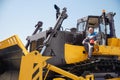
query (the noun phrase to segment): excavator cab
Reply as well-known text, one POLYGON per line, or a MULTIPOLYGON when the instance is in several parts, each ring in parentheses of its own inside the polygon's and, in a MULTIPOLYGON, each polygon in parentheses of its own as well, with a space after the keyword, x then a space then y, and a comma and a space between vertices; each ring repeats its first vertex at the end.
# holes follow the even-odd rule
POLYGON ((85 17, 83 18, 78 20, 77 23, 77 28, 78 32, 82 32, 85 33, 85 36, 89 35, 88 34, 88 28, 91 27, 96 31, 94 32, 98 31, 96 32, 100 31, 99 28, 100 30, 99 25, 99 20, 98 16, 87 16, 89 17, 85 17))
POLYGON ((83 34, 85 39, 87 37, 89 33, 88 30, 90 27, 94 29, 94 32, 99 33, 100 32, 99 21, 99 17, 97 16, 88 16, 77 20, 77 31, 83 34))
POLYGON ((108 38, 115 38, 116 37, 115 33, 114 22, 113 18, 115 14, 116 13, 112 13, 112 12, 106 14, 104 11, 103 14, 100 16, 88 16, 77 20, 77 31, 84 34, 84 39, 88 34, 88 28, 91 27, 94 29, 94 33, 95 31, 98 35, 97 38, 99 42, 100 45, 107 45, 108 43, 107 42, 108 38))

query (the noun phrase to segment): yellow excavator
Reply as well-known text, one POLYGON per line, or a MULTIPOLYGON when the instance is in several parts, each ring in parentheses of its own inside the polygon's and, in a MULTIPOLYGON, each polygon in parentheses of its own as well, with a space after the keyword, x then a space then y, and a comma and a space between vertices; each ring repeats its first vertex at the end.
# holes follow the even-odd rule
POLYGON ((35 26, 36 28, 32 35, 27 37, 28 42, 27 43, 25 47, 17 35, 13 35, 13 36, 0 42, 0 80, 120 80, 119 75, 120 77, 120 39, 117 38, 115 32, 114 19, 115 13, 111 12, 107 14, 104 10, 102 14, 103 15, 97 16, 89 15, 89 16, 81 18, 77 20, 77 26, 76 28, 66 29, 64 30, 62 26, 63 21, 68 17, 66 8, 63 8, 61 12, 60 13, 60 8, 56 5, 54 5, 54 6, 56 10, 56 23, 53 28, 49 28, 51 29, 44 31, 43 32, 41 27, 43 23, 41 22, 37 22, 39 23, 35 26), (88 60, 88 53, 82 43, 83 39, 87 36, 88 36, 88 27, 92 27, 97 34, 97 39, 98 43, 93 45, 91 49, 90 49, 92 53, 92 58, 88 60))

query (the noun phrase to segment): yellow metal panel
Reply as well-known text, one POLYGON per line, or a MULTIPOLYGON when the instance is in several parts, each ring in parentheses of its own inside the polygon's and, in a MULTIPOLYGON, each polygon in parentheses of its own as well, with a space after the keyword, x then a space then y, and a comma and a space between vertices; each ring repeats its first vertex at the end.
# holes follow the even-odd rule
POLYGON ((118 44, 117 42, 119 48, 120 46, 120 39, 118 39, 118 44))
POLYGON ((42 70, 44 66, 45 68, 46 64, 46 60, 50 58, 51 57, 45 57, 41 56, 39 52, 38 51, 34 51, 30 53, 25 56, 22 57, 20 71, 19 80, 43 80, 42 77, 43 79, 42 75, 43 71, 42 70))
POLYGON ((0 49, 6 48, 17 44, 16 37, 15 38, 16 35, 13 36, 7 39, 0 42, 0 49))
POLYGON ((105 79, 108 80, 120 80, 120 78, 113 78, 111 79, 105 79))
POLYGON ((3 49, 11 46, 18 45, 22 50, 24 54, 24 55, 28 54, 28 52, 21 41, 17 35, 14 35, 10 37, 5 40, 1 41, 0 44, 0 49, 3 49))
POLYGON ((111 55, 116 56, 120 56, 120 47, 110 46, 99 46, 99 51, 97 52, 93 52, 93 55, 107 55, 107 56, 111 55))
MULTIPOLYGON (((78 46, 69 44, 65 44, 65 60, 67 64, 75 63, 78 62, 86 60, 88 56, 86 52, 84 55, 83 51, 85 51, 84 48, 84 46, 78 46)), ((114 56, 120 56, 120 47, 116 46, 109 46, 99 45, 101 46, 96 46, 94 47, 94 51, 92 55, 98 55, 99 57, 99 55, 114 56)))
MULTIPOLYGON (((110 56, 108 55, 116 56, 120 56, 120 39, 116 38, 109 38, 108 41, 108 46, 100 45, 99 44, 98 49, 99 51, 94 51, 93 55, 105 55, 110 56)), ((93 49, 95 50, 95 48, 93 49)))
POLYGON ((79 46, 67 44, 65 44, 64 49, 65 47, 64 51, 65 50, 64 56, 65 54, 65 60, 67 64, 74 63, 86 60, 88 55, 83 53, 84 50, 85 52, 85 50, 83 46, 79 46))
POLYGON ((118 38, 109 38, 108 41, 108 46, 113 46, 120 47, 120 39, 118 38))
POLYGON ((61 78, 55 78, 52 80, 65 80, 67 79, 61 78))

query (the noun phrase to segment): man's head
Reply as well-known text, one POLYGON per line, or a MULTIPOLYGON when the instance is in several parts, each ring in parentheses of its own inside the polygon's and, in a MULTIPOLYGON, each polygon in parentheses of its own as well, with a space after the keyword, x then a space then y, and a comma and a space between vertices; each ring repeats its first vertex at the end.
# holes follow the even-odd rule
POLYGON ((91 26, 89 29, 89 32, 90 34, 94 32, 94 30, 91 26))

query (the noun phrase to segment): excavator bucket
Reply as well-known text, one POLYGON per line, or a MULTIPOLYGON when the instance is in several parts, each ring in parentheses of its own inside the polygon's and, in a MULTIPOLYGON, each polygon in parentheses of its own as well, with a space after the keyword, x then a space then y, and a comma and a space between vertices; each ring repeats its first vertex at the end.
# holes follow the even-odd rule
POLYGON ((17 35, 15 35, 5 40, 0 42, 0 80, 18 80, 20 67, 21 59, 22 56, 28 54, 28 53, 24 46, 20 40, 17 35))

